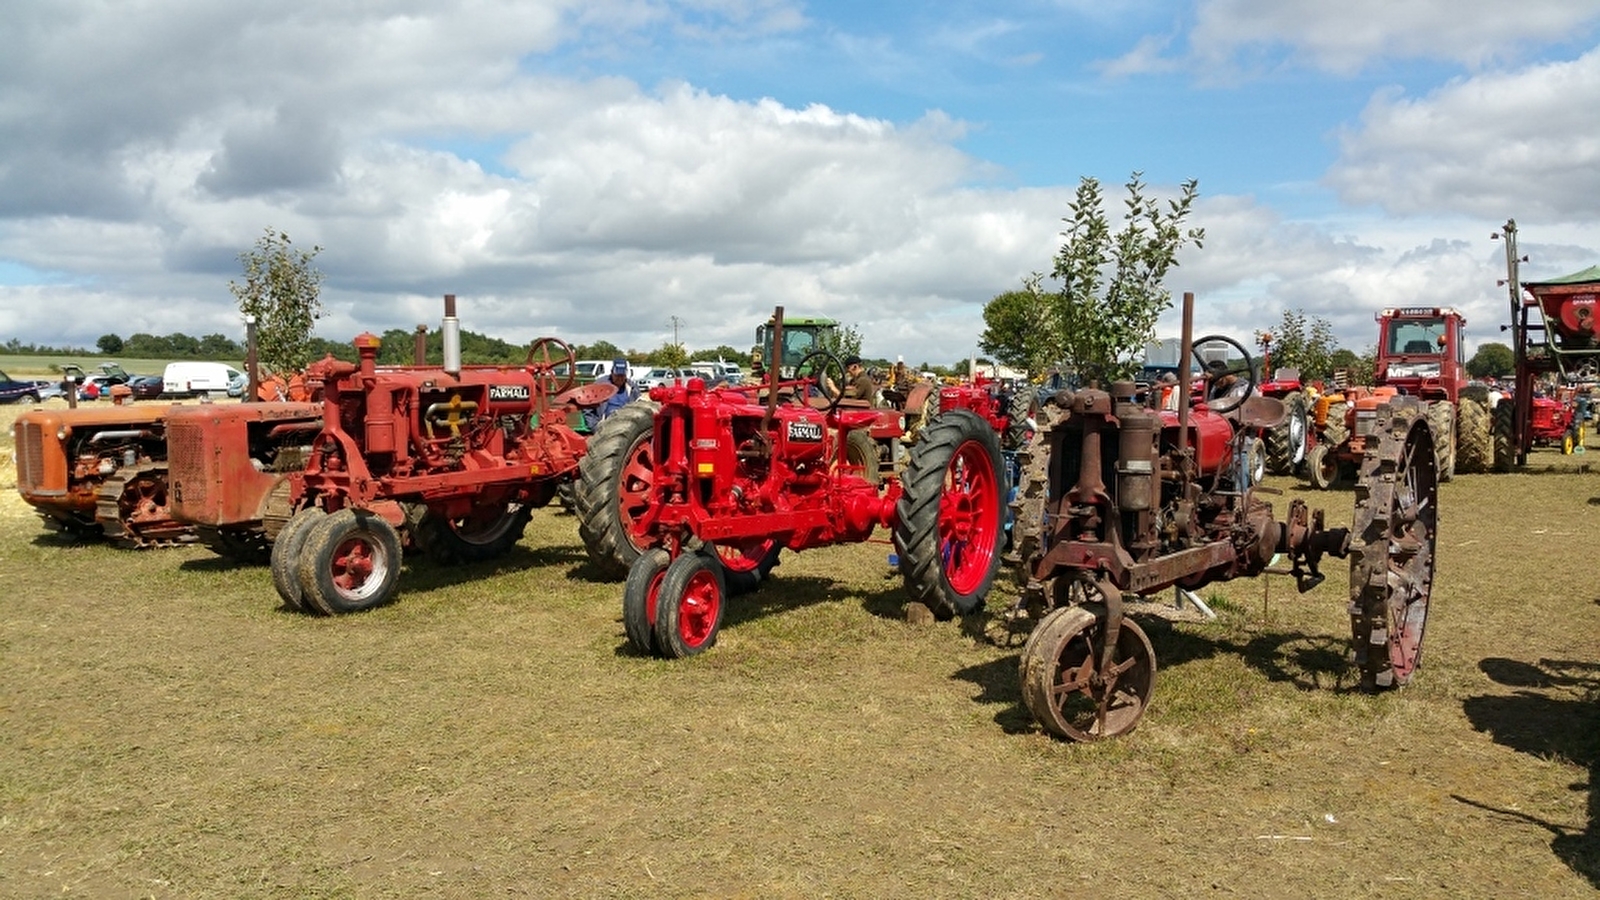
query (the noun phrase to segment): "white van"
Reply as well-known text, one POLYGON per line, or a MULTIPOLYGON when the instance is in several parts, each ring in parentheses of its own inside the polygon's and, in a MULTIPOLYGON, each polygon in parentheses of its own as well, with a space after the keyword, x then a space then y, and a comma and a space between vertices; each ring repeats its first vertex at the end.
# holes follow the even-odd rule
POLYGON ((167 365, 163 374, 163 394, 173 396, 192 396, 205 394, 226 395, 232 380, 246 377, 239 370, 225 364, 216 362, 174 362, 167 365))
MULTIPOLYGON (((575 378, 577 384, 586 384, 606 378, 610 372, 613 361, 609 360, 581 360, 575 362, 576 373, 575 378)), ((565 362, 556 366, 554 373, 557 377, 563 378, 567 375, 565 362)))
POLYGON ((724 380, 727 384, 736 385, 743 382, 743 374, 737 364, 720 361, 704 361, 691 363, 689 367, 700 374, 708 381, 724 380))

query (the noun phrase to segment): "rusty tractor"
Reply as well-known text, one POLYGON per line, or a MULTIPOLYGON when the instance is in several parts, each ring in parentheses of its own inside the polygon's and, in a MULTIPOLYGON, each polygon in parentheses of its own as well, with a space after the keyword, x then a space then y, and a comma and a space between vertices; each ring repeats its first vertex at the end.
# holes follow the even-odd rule
POLYGON ((1580 418, 1575 415, 1575 403, 1539 396, 1536 389, 1541 381, 1555 382, 1559 390, 1589 392, 1600 380, 1600 267, 1592 267, 1569 275, 1541 282, 1520 282, 1519 269, 1523 259, 1518 253, 1516 221, 1509 219, 1496 238, 1504 238, 1507 262, 1515 381, 1511 396, 1495 406, 1493 424, 1493 464, 1495 471, 1507 471, 1526 464, 1528 453, 1535 444, 1558 443, 1567 451, 1582 447, 1580 418))
POLYGON ((171 517, 168 502, 166 420, 179 407, 170 405, 116 405, 69 409, 36 408, 20 415, 12 427, 17 455, 19 493, 50 525, 77 538, 102 538, 129 549, 169 546, 195 541, 195 530, 171 517))
MULTIPOLYGON (((628 642, 640 651, 676 659, 697 654, 715 645, 728 599, 757 587, 783 551, 867 540, 878 526, 890 529, 909 596, 943 619, 978 610, 992 584, 1000 560, 1004 477, 996 428, 977 411, 954 405, 930 423, 912 449, 903 475, 878 471, 868 432, 880 412, 852 406, 817 389, 831 378, 842 384, 843 366, 829 351, 818 349, 797 362, 789 379, 770 367, 765 385, 707 387, 700 378, 651 389, 649 402, 630 404, 600 427, 580 471, 579 503, 585 541, 593 560, 612 567, 627 563, 622 616, 628 642)), ((952 391, 951 404, 964 402, 952 391)))
MULTIPOLYGON (((1146 595, 1264 573, 1280 554, 1302 593, 1321 583, 1323 557, 1349 558, 1351 630, 1362 686, 1370 690, 1407 683, 1419 663, 1434 572, 1437 514, 1437 473, 1431 424, 1419 399, 1399 396, 1379 406, 1365 449, 1351 529, 1324 527, 1324 516, 1296 498, 1281 521, 1263 496, 1274 492, 1249 484, 1242 465, 1244 438, 1281 420, 1284 406, 1277 399, 1251 396, 1185 402, 1174 412, 1140 399, 1132 382, 1121 382, 1103 390, 1064 391, 1046 400, 1060 418, 1046 429, 1043 537, 1029 561, 1024 602, 1035 603, 1042 618, 1028 637, 1018 667, 1025 706, 1047 732, 1066 739, 1091 740, 1126 734, 1138 724, 1152 697, 1158 667, 1150 641, 1123 605, 1126 594, 1146 595)), ((1184 295, 1183 359, 1224 342, 1244 360, 1236 370, 1248 379, 1249 359, 1242 346, 1226 338, 1191 339, 1192 294, 1184 295)))
POLYGON ((515 546, 534 510, 547 504, 584 455, 584 440, 553 410, 552 398, 573 387, 573 352, 564 342, 548 336, 532 342, 524 366, 462 365, 454 295, 446 295, 443 366, 377 367, 380 338, 366 333, 354 339, 358 363, 327 359, 312 364, 307 377, 323 384, 322 425, 310 441, 304 472, 290 477, 292 513, 273 541, 270 563, 274 584, 287 607, 328 615, 365 610, 388 601, 395 593, 400 572, 401 528, 407 529, 427 555, 447 562, 498 558, 515 546), (562 362, 568 375, 555 374, 562 362))
POLYGON ((1438 479, 1447 482, 1458 471, 1469 474, 1489 471, 1492 460, 1491 425, 1487 386, 1469 384, 1465 363, 1465 317, 1455 309, 1442 307, 1387 308, 1374 315, 1380 327, 1373 387, 1351 386, 1318 400, 1315 417, 1320 432, 1306 459, 1306 473, 1313 486, 1326 490, 1355 478, 1365 456, 1365 444, 1374 432, 1379 407, 1402 395, 1421 399, 1434 438, 1438 479))

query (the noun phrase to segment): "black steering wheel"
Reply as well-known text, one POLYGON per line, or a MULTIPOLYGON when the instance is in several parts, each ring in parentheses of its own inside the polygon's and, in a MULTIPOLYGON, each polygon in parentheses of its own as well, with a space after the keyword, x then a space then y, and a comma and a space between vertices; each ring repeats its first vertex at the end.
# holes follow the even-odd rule
MULTIPOLYGON (((826 410, 828 414, 835 413, 843 398, 845 370, 840 359, 828 350, 814 350, 802 358, 795 367, 794 374, 795 379, 811 379, 822 394, 830 399, 826 410), (833 382, 834 388, 830 395, 827 385, 833 372, 837 372, 839 378, 833 382)), ((797 394, 797 402, 806 403, 807 397, 797 394)))
POLYGON ((552 395, 563 393, 575 385, 577 377, 575 355, 570 346, 557 337, 542 337, 531 343, 525 363, 526 367, 535 370, 534 374, 546 383, 546 391, 552 395), (554 372, 555 368, 563 364, 567 367, 565 380, 556 385, 554 372))
POLYGON ((1242 406, 1255 390, 1257 383, 1253 362, 1247 350, 1237 340, 1221 335, 1208 335, 1194 340, 1192 350, 1194 358, 1200 365, 1205 378, 1205 392, 1206 402, 1212 411, 1220 414, 1232 412, 1242 406), (1239 358, 1234 358, 1230 350, 1237 352, 1239 358), (1241 391, 1239 385, 1241 381, 1244 385, 1241 391))

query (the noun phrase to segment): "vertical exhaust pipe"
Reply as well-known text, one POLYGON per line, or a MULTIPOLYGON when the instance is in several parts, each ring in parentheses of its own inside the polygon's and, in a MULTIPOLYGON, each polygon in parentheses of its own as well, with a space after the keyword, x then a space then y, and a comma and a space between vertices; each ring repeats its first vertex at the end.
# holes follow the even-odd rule
POLYGON ((460 324, 456 314, 456 295, 447 293, 444 297, 445 303, 445 313, 442 324, 443 356, 443 370, 451 376, 459 376, 461 368, 460 324))

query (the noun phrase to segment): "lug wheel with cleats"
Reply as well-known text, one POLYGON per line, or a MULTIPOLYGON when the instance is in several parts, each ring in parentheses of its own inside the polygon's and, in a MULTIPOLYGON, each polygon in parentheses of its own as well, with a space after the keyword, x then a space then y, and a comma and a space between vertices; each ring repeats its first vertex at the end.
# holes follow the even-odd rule
POLYGON ((1128 734, 1138 725, 1153 693, 1156 671, 1155 653, 1146 635, 1131 618, 1123 617, 1109 667, 1102 666, 1106 637, 1105 609, 1096 604, 1058 608, 1047 616, 1031 635, 1020 658, 1020 672, 1023 700, 1037 722, 1055 736, 1077 741, 1091 741, 1128 734))

